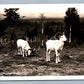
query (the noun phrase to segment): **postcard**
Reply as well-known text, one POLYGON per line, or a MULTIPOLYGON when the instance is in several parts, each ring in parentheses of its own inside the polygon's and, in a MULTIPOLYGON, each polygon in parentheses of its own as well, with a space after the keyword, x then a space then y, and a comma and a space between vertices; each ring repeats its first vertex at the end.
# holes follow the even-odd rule
POLYGON ((84 4, 0 4, 0 80, 80 80, 84 80, 84 4))

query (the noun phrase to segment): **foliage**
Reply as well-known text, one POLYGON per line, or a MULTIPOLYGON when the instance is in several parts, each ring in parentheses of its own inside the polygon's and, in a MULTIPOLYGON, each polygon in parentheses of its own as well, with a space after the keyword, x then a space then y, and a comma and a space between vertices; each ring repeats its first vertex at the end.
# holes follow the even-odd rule
POLYGON ((38 28, 37 25, 38 27, 37 23, 32 24, 34 23, 30 23, 29 27, 27 28, 25 32, 25 36, 26 36, 33 40, 33 38, 35 35, 36 37, 38 33, 37 28, 38 28))
POLYGON ((56 23, 52 21, 53 22, 47 22, 45 25, 44 33, 45 35, 54 36, 56 32, 55 30, 54 32, 54 27, 56 24, 56 23))
POLYGON ((4 31, 6 30, 7 26, 6 22, 4 21, 6 20, 1 20, 0 23, 0 37, 4 35, 6 33, 4 31))
POLYGON ((68 8, 66 12, 66 15, 64 19, 66 27, 66 34, 69 39, 70 29, 70 25, 71 27, 71 29, 72 41, 77 40, 75 41, 79 40, 80 26, 80 17, 79 17, 77 9, 73 8, 68 8))
POLYGON ((8 8, 10 9, 5 9, 4 13, 5 11, 5 15, 3 16, 6 16, 5 20, 7 21, 8 25, 14 25, 18 22, 20 17, 18 13, 16 12, 20 9, 18 8, 8 8))

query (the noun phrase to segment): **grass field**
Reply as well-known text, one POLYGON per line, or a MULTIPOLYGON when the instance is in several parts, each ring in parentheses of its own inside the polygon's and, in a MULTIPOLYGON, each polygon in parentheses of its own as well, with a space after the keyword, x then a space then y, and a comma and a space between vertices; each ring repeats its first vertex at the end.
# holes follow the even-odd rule
POLYGON ((55 76, 60 76, 75 75, 84 75, 84 44, 80 44, 82 45, 79 45, 75 47, 67 47, 65 46, 62 53, 61 52, 60 60, 61 58, 61 62, 57 64, 55 62, 55 54, 53 51, 51 54, 51 60, 50 62, 46 62, 45 50, 44 48, 40 48, 40 50, 34 53, 31 54, 33 55, 26 57, 23 58, 20 54, 19 56, 17 53, 17 49, 15 49, 11 50, 10 48, 6 46, 7 47, 1 47, 0 50, 0 76, 48 76, 46 75, 55 76))

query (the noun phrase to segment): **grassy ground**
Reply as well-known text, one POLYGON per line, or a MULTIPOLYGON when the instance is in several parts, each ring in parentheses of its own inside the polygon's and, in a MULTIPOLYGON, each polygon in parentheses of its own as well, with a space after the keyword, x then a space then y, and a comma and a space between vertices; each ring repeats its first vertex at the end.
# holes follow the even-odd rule
POLYGON ((65 47, 62 53, 61 52, 60 60, 61 58, 61 62, 57 64, 55 62, 55 55, 53 51, 51 54, 51 60, 50 62, 46 62, 45 57, 46 57, 45 54, 45 50, 46 49, 42 48, 37 52, 33 53, 31 56, 25 57, 23 58, 22 56, 18 55, 17 54, 17 50, 15 49, 14 48, 11 52, 10 48, 8 48, 4 47, 0 48, 0 76, 48 76, 46 75, 55 76, 60 76, 75 75, 84 75, 84 44, 80 44, 82 45, 78 45, 77 47, 70 48, 72 47, 65 47))

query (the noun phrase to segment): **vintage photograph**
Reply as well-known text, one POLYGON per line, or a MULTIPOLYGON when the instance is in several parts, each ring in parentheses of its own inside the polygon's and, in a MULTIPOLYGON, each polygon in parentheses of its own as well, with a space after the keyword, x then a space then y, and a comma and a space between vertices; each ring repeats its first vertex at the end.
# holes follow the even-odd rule
POLYGON ((39 76, 65 76, 83 76, 84 74, 84 4, 0 4, 0 77, 8 77, 13 76, 11 77, 17 76, 15 77, 21 76, 25 76, 29 77, 34 76, 34 77, 39 76))

